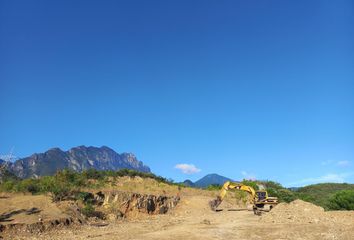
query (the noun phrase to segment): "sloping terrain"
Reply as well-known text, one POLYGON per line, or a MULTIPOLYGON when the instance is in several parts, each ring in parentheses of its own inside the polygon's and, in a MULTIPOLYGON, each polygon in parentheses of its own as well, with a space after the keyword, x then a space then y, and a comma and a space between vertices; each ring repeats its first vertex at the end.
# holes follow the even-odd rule
POLYGON ((314 184, 299 188, 294 192, 298 194, 299 195, 305 197, 306 200, 311 202, 317 205, 323 206, 325 209, 328 205, 328 200, 334 195, 338 192, 342 190, 354 190, 354 184, 342 183, 321 183, 319 184, 314 184))
POLYGON ((2 194, 0 197, 0 232, 6 232, 11 235, 15 235, 19 232, 36 233, 62 226, 68 225, 76 223, 81 224, 83 220, 76 212, 78 209, 75 204, 67 202, 56 204, 51 201, 50 197, 42 195, 33 196, 31 195, 15 194, 17 195, 9 194, 2 194))
POLYGON ((210 185, 222 185, 227 181, 234 181, 229 178, 213 173, 214 174, 208 174, 195 182, 192 182, 192 181, 188 179, 183 182, 184 185, 190 187, 206 188, 207 187, 210 185))
MULTIPOLYGON (((4 235, 4 239, 52 239, 56 240, 63 239, 71 240, 86 239, 142 239, 146 240, 161 239, 193 240, 202 239, 258 239, 306 239, 310 240, 325 239, 352 240, 354 235, 354 211, 336 211, 326 212, 321 208, 310 203, 297 200, 288 204, 282 203, 277 206, 269 213, 263 213, 261 217, 254 215, 252 211, 247 211, 242 203, 235 204, 232 194, 219 207, 221 211, 214 212, 209 209, 208 203, 218 192, 202 191, 204 190, 185 188, 180 189, 176 186, 166 186, 155 183, 150 179, 146 182, 141 179, 120 179, 115 189, 103 189, 107 192, 121 191, 129 186, 136 186, 142 196, 150 191, 156 194, 161 192, 171 196, 179 192, 180 202, 164 214, 151 214, 145 213, 132 217, 109 219, 93 224, 72 224, 66 227, 53 228, 39 233, 20 232, 12 235, 4 235)), ((66 213, 60 212, 62 208, 47 202, 48 209, 52 207, 58 216, 66 213)), ((44 196, 28 196, 33 198, 34 203, 44 196)), ((28 207, 39 207, 35 205, 28 204, 28 207)), ((129 191, 124 191, 128 197, 129 191)))
POLYGON ((207 175, 195 182, 195 186, 198 187, 204 188, 210 185, 222 185, 227 181, 232 181, 231 179, 217 174, 209 174, 207 175))

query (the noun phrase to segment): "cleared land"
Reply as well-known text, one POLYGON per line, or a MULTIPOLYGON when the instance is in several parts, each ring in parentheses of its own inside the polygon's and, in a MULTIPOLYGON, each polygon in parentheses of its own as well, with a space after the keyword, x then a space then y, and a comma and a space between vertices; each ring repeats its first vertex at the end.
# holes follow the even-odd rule
MULTIPOLYGON (((298 200, 289 204, 281 203, 269 213, 265 213, 261 216, 255 216, 252 211, 240 210, 245 209, 245 205, 239 204, 234 204, 234 199, 230 198, 219 207, 222 211, 214 212, 209 209, 208 203, 217 193, 186 188, 179 192, 181 199, 176 207, 172 208, 165 214, 158 214, 150 215, 143 213, 129 217, 115 220, 93 220, 80 224, 75 217, 75 207, 68 202, 52 203, 48 196, 14 195, 3 196, 0 200, 1 214, 12 212, 17 213, 2 220, 1 224, 26 224, 38 222, 38 220, 52 222, 56 219, 74 218, 73 222, 66 225, 64 221, 45 231, 36 233, 30 233, 26 230, 18 230, 3 233, 3 239, 121 239, 142 239, 146 240, 155 239, 276 239, 335 239, 352 240, 354 235, 354 211, 336 211, 326 212, 321 208, 312 204, 298 200), (25 212, 32 209, 36 210, 32 212, 25 212), (26 211, 15 212, 22 209, 26 211), (7 222, 3 220, 12 220, 7 222)), ((121 183, 121 190, 135 191, 127 185, 133 186, 145 193, 163 194, 172 195, 178 192, 177 186, 164 186, 154 182, 146 182, 139 179, 132 180, 126 179, 121 183)))

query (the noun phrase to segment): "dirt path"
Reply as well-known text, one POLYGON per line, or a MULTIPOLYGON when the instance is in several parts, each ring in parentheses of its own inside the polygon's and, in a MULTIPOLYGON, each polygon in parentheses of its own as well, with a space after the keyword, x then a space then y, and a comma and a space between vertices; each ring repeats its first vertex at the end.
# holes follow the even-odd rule
MULTIPOLYGON (((352 240, 354 235, 354 221, 343 224, 335 222, 325 222, 311 223, 307 222, 299 223, 265 223, 261 217, 253 215, 252 211, 230 211, 212 212, 208 207, 208 202, 211 197, 199 196, 185 196, 175 210, 165 215, 160 215, 148 216, 135 220, 119 221, 111 223, 107 226, 102 227, 92 226, 81 226, 77 228, 66 228, 59 230, 47 232, 41 235, 21 237, 22 236, 15 236, 10 239, 51 239, 55 240, 64 239, 70 240, 89 239, 105 240, 112 239, 137 239, 146 240, 169 239, 173 240, 220 239, 249 239, 253 240, 264 239, 308 239, 312 240, 317 239, 325 239, 352 240)), ((353 212, 349 212, 349 217, 354 217, 353 212)))

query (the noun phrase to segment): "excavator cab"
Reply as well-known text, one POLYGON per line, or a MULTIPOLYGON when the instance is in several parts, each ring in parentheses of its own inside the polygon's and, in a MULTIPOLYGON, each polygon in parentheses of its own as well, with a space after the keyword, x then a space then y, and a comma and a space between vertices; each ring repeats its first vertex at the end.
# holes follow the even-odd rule
POLYGON ((267 199, 268 198, 267 193, 266 191, 256 191, 256 193, 258 201, 263 201, 267 199))

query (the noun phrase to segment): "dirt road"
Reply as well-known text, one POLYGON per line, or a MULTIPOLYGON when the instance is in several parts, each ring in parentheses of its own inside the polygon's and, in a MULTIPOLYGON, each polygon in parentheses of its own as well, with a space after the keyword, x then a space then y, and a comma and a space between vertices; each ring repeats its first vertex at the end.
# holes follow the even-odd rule
MULTIPOLYGON (((228 211, 225 209, 219 212, 212 212, 208 207, 208 202, 211 197, 199 196, 186 196, 181 201, 177 208, 165 215, 144 216, 143 218, 112 222, 105 226, 90 226, 86 225, 75 228, 75 227, 64 228, 60 230, 55 230, 32 236, 13 236, 12 239, 51 239, 55 240, 64 239, 70 240, 89 239, 100 239, 104 240, 113 239, 139 239, 143 240, 164 239, 178 240, 217 239, 292 239, 296 240, 311 239, 327 239, 350 240, 354 239, 354 212, 345 212, 346 220, 342 222, 332 221, 326 221, 286 223, 266 222, 262 220, 262 217, 256 216, 250 211, 228 211)), ((338 211, 335 215, 341 215, 338 211)))

